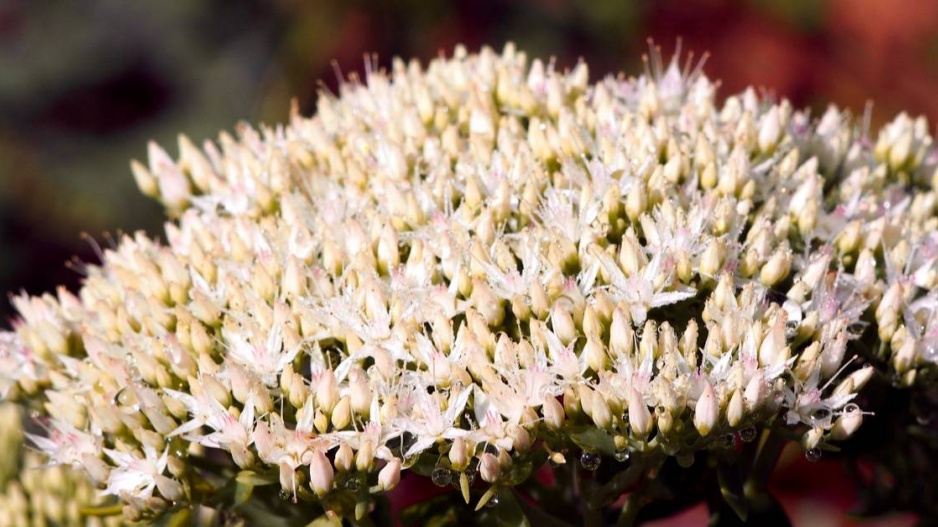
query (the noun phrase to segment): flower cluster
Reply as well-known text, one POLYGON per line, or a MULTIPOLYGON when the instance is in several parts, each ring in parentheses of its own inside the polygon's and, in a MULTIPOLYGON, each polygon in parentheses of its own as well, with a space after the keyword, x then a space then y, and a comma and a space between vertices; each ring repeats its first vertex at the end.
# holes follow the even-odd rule
POLYGON ((115 527, 121 524, 117 518, 90 518, 82 514, 82 508, 93 506, 98 500, 93 489, 82 473, 69 471, 67 467, 57 466, 44 468, 44 457, 36 452, 23 450, 24 434, 22 423, 23 418, 21 410, 11 403, 1 403, 0 408, 0 423, 4 423, 0 431, 0 527, 59 525, 67 527, 115 527))
POLYGON ((257 129, 245 125, 199 147, 181 136, 177 158, 151 143, 148 164, 131 163, 140 190, 162 202, 171 216, 164 244, 140 234, 120 238, 87 273, 81 292, 14 298, 21 317, 0 339, 0 390, 39 408, 49 432, 34 443, 56 463, 83 469, 95 484, 124 501, 127 518, 138 519, 201 498, 206 482, 197 481, 198 458, 229 463, 260 478, 271 473, 287 496, 318 503, 337 515, 366 515, 371 495, 395 488, 403 470, 429 466, 435 483, 457 482, 467 500, 476 474, 491 488, 480 501, 529 477, 533 460, 565 462, 564 450, 577 446, 588 469, 604 454, 622 460, 634 452, 682 456, 724 447, 733 433, 750 441, 760 429, 781 425, 797 435, 812 458, 829 442, 846 439, 862 424, 863 412, 852 400, 879 367, 904 385, 919 382, 938 360, 938 155, 924 121, 899 116, 874 139, 846 113, 832 107, 818 119, 749 90, 717 105, 716 86, 697 70, 651 58, 645 76, 608 77, 590 85, 586 63, 563 72, 508 45, 500 55, 489 49, 421 64, 395 61, 390 75, 368 64, 365 79, 344 83, 338 96, 323 94, 312 119, 293 113, 287 125, 257 129))

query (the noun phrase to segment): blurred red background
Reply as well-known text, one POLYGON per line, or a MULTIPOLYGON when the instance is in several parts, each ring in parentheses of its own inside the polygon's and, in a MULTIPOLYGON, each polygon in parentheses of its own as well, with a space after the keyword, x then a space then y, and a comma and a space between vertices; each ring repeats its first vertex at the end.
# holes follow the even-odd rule
MULTIPOLYGON (((6 0, 0 3, 0 290, 38 294, 63 283, 76 288, 81 277, 63 264, 74 255, 83 261, 96 262, 91 246, 79 238, 82 231, 107 244, 104 234, 143 229, 159 237, 162 210, 138 194, 127 168, 128 159, 145 156, 146 140, 155 139, 174 150, 176 134, 183 131, 199 142, 239 121, 275 123, 285 121, 291 97, 297 98, 305 114, 312 111, 320 81, 333 88, 338 84, 330 62, 334 58, 343 72, 361 71, 364 53, 376 52, 383 66, 394 56, 428 59, 463 42, 472 50, 486 44, 499 48, 510 39, 534 56, 556 57, 562 67, 586 58, 593 78, 620 71, 639 73, 648 38, 654 38, 668 56, 680 36, 686 50, 711 53, 705 72, 722 81, 722 97, 751 85, 819 112, 832 103, 861 114, 868 100, 874 101, 873 123, 877 126, 901 111, 938 118, 938 2, 919 0, 666 0, 662 1, 614 0, 570 3, 557 0, 436 2, 419 0, 394 0, 373 4, 360 0, 279 0, 262 3, 221 0, 85 0, 77 2, 6 0)), ((843 514, 855 496, 839 471, 811 469, 828 492, 818 505, 784 499, 798 525, 846 525, 843 514)), ((778 481, 784 496, 787 473, 804 482, 805 469, 799 462, 778 481)), ((0 304, 3 325, 14 314, 5 299, 0 304)), ((701 517, 688 516, 687 524, 697 524, 701 517)))

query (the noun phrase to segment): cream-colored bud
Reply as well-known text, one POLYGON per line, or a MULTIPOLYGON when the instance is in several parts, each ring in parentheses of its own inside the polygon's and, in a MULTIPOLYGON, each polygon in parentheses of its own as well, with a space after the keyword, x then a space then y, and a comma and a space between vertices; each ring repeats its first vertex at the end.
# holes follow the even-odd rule
POLYGON ((183 487, 180 483, 170 478, 158 474, 153 478, 161 495, 165 499, 170 502, 175 502, 182 499, 185 495, 183 487))
POLYGON ((634 346, 634 331, 631 326, 631 322, 629 316, 626 311, 621 308, 616 308, 613 312, 610 330, 610 350, 618 357, 628 357, 632 354, 634 346))
POLYGON ((341 472, 348 472, 354 465, 354 453, 351 447, 348 444, 342 443, 336 452, 334 460, 335 469, 341 472))
POLYGON ((709 382, 705 382, 704 389, 696 404, 693 420, 695 426, 701 435, 705 436, 709 434, 716 424, 719 418, 720 408, 713 389, 709 382))
POLYGON ((786 245, 777 249, 762 268, 760 272, 760 281, 765 285, 769 287, 776 285, 787 277, 791 267, 792 255, 790 250, 786 245))
POLYGON ((317 408, 314 414, 313 424, 315 428, 320 434, 324 434, 328 431, 330 422, 329 418, 321 409, 317 408))
POLYGON ((362 416, 368 416, 372 399, 372 392, 370 388, 367 375, 359 370, 354 372, 350 376, 350 381, 349 394, 352 411, 356 414, 362 416))
POLYGON ((817 447, 824 435, 824 429, 820 427, 816 427, 807 431, 802 437, 801 444, 807 450, 817 447))
POLYGON ((786 347, 785 322, 784 314, 777 316, 775 320, 765 336, 759 348, 758 356, 760 365, 765 366, 770 366, 778 364, 784 355, 783 351, 786 347))
POLYGON ((727 407, 727 416, 728 424, 732 427, 738 426, 745 414, 745 408, 744 399, 739 390, 736 390, 731 397, 727 407))
POLYGON ((778 106, 773 106, 762 118, 758 134, 758 145, 761 152, 768 153, 773 152, 779 140, 782 136, 782 125, 780 118, 778 106))
POLYGON ((654 425, 654 422, 651 414, 640 393, 634 388, 630 388, 628 400, 628 414, 629 424, 634 434, 638 437, 644 439, 649 435, 654 425))
POLYGON ((591 405, 590 414, 597 427, 604 429, 609 428, 612 423, 612 414, 609 405, 603 396, 599 392, 594 392, 590 398, 591 405))
POLYGON ((699 271, 703 276, 715 277, 722 267, 725 253, 725 246, 721 239, 716 238, 711 240, 701 257, 699 267, 699 271))
POLYGON ((378 486, 385 491, 389 491, 397 487, 400 481, 402 464, 401 460, 395 457, 390 459, 384 467, 380 471, 378 475, 378 486))
POLYGON ((351 413, 350 398, 347 396, 342 398, 334 408, 331 415, 331 421, 335 430, 341 430, 347 427, 351 421, 351 413))
POLYGON ((565 417, 565 413, 564 406, 555 398, 549 396, 544 399, 542 406, 542 410, 544 421, 548 428, 555 430, 559 430, 563 424, 565 417))
POLYGON ((310 487, 317 495, 321 497, 328 493, 332 489, 334 478, 334 469, 329 460, 321 450, 316 449, 310 462, 310 487))
POLYGON ((339 400, 339 392, 337 387, 335 374, 333 370, 329 369, 324 371, 319 377, 316 387, 316 401, 319 407, 325 412, 331 412, 339 400))
POLYGON ((356 454, 356 467, 359 472, 367 472, 372 469, 374 462, 374 448, 372 442, 369 440, 364 441, 356 454))
POLYGON ((132 160, 130 164, 131 171, 135 181, 140 191, 145 195, 152 198, 157 198, 159 195, 159 188, 157 179, 143 164, 136 160, 132 160))
POLYGON ((605 371, 607 362, 607 356, 602 344, 593 339, 588 339, 586 344, 582 352, 585 355, 588 366, 595 372, 605 371))
POLYGON ((461 437, 457 437, 452 444, 448 455, 451 465, 455 470, 460 471, 464 470, 468 465, 470 458, 466 441, 461 437))
POLYGON ((525 428, 519 425, 515 424, 509 427, 508 434, 512 441, 512 445, 515 450, 522 453, 526 452, 530 449, 532 442, 531 436, 525 428))
POLYGON ((845 413, 838 417, 830 431, 830 437, 834 440, 844 440, 852 436, 861 425, 863 420, 863 414, 858 410, 854 410, 845 413))
POLYGON ((493 454, 486 452, 479 459, 479 472, 484 482, 493 483, 497 482, 501 474, 501 466, 497 458, 493 454))
POLYGON ((578 334, 575 323, 568 307, 562 301, 555 304, 551 314, 551 323, 553 331, 565 346, 568 345, 576 339, 578 334))
POLYGON ((633 223, 637 222, 642 213, 644 213, 648 205, 648 199, 646 186, 644 181, 639 179, 634 182, 626 197, 625 209, 627 216, 633 223))

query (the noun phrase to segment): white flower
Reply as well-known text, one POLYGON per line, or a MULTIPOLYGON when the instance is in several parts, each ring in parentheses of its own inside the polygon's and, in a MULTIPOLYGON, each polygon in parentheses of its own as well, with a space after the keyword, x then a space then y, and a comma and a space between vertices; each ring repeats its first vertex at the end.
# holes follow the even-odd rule
POLYGON ((143 499, 151 497, 158 483, 158 479, 162 477, 167 465, 168 448, 161 454, 151 447, 143 446, 143 457, 137 457, 132 454, 109 449, 104 449, 105 453, 115 465, 110 474, 105 492, 112 495, 121 496, 127 495, 134 498, 143 499))

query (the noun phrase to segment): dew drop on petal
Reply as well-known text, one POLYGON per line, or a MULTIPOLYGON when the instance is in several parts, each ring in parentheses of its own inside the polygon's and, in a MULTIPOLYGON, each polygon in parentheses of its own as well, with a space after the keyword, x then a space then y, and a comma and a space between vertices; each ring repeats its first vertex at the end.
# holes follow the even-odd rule
POLYGON ((444 487, 448 485, 452 480, 452 472, 448 468, 444 467, 436 467, 431 474, 431 479, 434 484, 439 487, 444 487))
POLYGON ((597 454, 588 452, 585 452, 581 455, 580 462, 583 468, 589 471, 594 471, 598 469, 601 463, 601 456, 597 454))
POLYGON ((741 429, 740 431, 740 437, 743 442, 749 443, 754 441, 757 437, 758 433, 755 427, 751 426, 741 429))
POLYGON ((499 503, 499 498, 498 494, 494 494, 485 505, 485 507, 489 508, 493 508, 497 506, 499 503))
POLYGON ((624 462, 629 460, 630 456, 630 451, 627 449, 621 449, 623 450, 618 450, 614 452, 613 456, 617 462, 624 462))
POLYGON ((821 450, 817 447, 805 451, 805 455, 806 459, 810 462, 816 462, 820 460, 822 456, 821 450))

